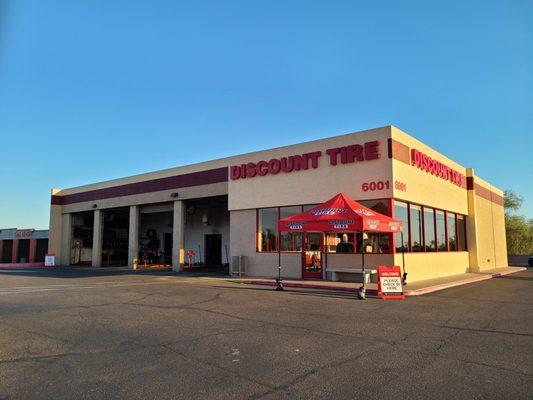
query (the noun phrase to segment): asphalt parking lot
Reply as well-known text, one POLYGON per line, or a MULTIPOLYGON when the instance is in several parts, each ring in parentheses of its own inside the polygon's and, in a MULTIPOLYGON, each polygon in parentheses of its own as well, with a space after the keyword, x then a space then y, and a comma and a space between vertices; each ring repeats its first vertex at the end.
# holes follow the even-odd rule
POLYGON ((290 398, 323 399, 445 399, 456 398, 489 399, 531 399, 533 395, 533 270, 401 301, 355 300, 352 293, 295 289, 279 292, 266 288, 193 277, 182 277, 164 273, 120 273, 60 270, 51 272, 0 271, 0 399, 189 399, 224 398, 267 399, 290 398))

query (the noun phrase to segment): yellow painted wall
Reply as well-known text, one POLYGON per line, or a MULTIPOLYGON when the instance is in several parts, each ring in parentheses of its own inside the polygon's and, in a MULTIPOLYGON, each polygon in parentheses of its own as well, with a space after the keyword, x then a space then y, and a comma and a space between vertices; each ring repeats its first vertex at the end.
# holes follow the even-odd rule
POLYGON ((493 220, 495 255, 495 264, 497 268, 504 267, 508 267, 508 259, 506 241, 505 221, 504 214, 504 207, 498 205, 493 203, 493 220))
MULTIPOLYGON (((48 249, 48 254, 55 254, 57 262, 59 262, 61 256, 62 244, 61 246, 62 240, 62 205, 51 205, 50 208, 49 234, 48 249)), ((52 194, 54 193, 52 190, 52 194)))
MULTIPOLYGON (((427 252, 425 253, 405 253, 405 269, 408 274, 407 282, 410 283, 423 280, 432 279, 448 276, 461 274, 469 272, 469 259, 468 252, 427 252)), ((394 265, 402 266, 402 255, 397 253, 394 257, 394 265)))

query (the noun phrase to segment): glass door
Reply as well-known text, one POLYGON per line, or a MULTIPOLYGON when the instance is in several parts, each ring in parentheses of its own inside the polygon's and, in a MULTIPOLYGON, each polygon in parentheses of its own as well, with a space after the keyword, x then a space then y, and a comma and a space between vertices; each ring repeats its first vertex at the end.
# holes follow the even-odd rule
POLYGON ((315 232, 306 232, 305 237, 304 250, 302 256, 302 277, 305 279, 323 279, 322 264, 322 256, 324 237, 323 233, 315 232))

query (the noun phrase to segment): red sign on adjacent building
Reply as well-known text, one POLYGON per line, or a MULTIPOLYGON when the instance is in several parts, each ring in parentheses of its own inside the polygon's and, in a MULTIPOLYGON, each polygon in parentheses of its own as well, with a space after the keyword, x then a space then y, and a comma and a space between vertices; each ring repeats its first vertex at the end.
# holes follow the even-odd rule
POLYGON ((17 230, 14 235, 15 238, 18 239, 22 239, 26 238, 26 239, 31 237, 33 233, 33 230, 17 230))
POLYGON ((393 266, 389 267, 385 266, 378 266, 378 295, 383 299, 404 299, 405 295, 403 291, 403 285, 401 271, 399 266, 393 266))

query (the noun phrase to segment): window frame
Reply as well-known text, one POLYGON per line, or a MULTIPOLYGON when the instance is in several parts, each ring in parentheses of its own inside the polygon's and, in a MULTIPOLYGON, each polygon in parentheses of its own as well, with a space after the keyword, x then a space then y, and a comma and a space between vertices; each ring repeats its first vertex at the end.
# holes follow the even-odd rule
POLYGON ((436 216, 435 209, 434 207, 426 206, 421 206, 422 208, 422 219, 423 223, 422 227, 423 235, 423 252, 433 253, 438 251, 436 243, 437 243, 436 238, 436 216), (433 223, 433 238, 435 245, 435 249, 433 250, 427 250, 426 239, 426 210, 431 211, 433 223))
MULTIPOLYGON (((406 204, 407 214, 407 229, 404 228, 404 236, 407 232, 406 248, 406 253, 414 253, 455 252, 468 251, 467 228, 467 221, 468 215, 458 213, 397 198, 391 197, 387 198, 363 199, 365 201, 375 201, 384 200, 388 201, 389 213, 392 218, 396 218, 395 211, 395 202, 406 204), (420 251, 412 252, 411 215, 411 205, 420 207, 421 221, 422 246, 420 251), (425 210, 432 210, 435 246, 435 250, 426 250, 425 210), (439 251, 439 245, 437 223, 437 212, 442 212, 444 216, 444 230, 446 249, 439 251), (450 250, 448 230, 448 214, 453 214, 455 223, 456 250, 450 250), (459 215, 463 217, 463 229, 465 249, 459 249, 458 235, 459 231, 458 220, 459 215)), ((301 205, 290 205, 256 208, 256 221, 255 252, 268 254, 275 253, 287 253, 292 254, 303 253, 305 248, 305 236, 302 232, 302 250, 281 250, 281 232, 277 226, 276 245, 276 250, 263 251, 259 249, 259 215, 261 209, 277 208, 277 221, 281 216, 281 208, 290 207, 300 207, 300 212, 307 211, 309 206, 314 207, 319 204, 312 203, 301 205)), ((390 254, 403 253, 396 250, 397 241, 394 233, 388 233, 390 246, 389 251, 375 254, 390 254)), ((357 232, 345 232, 348 233, 355 233, 354 238, 354 254, 362 254, 357 251, 357 232)), ((327 251, 327 245, 325 244, 324 251, 327 255, 338 254, 327 251)), ((327 235, 333 232, 323 232, 325 242, 327 244, 327 235)), ((351 254, 353 253, 337 253, 339 254, 351 254)), ((376 233, 377 234, 388 234, 386 233, 376 233)))
MULTIPOLYGON (((304 233, 302 233, 302 250, 280 250, 281 240, 281 232, 279 229, 279 225, 277 228, 276 243, 276 250, 272 250, 264 251, 259 248, 259 220, 260 210, 265 209, 270 209, 277 208, 277 219, 279 223, 281 215, 281 208, 290 207, 299 207, 301 211, 300 212, 306 211, 321 204, 319 203, 308 203, 310 204, 296 205, 288 205, 256 208, 256 223, 255 246, 255 253, 263 253, 267 254, 278 253, 278 248, 280 253, 287 253, 292 254, 303 253, 305 248, 305 240, 304 233)), ((394 211, 391 207, 393 204, 393 198, 386 198, 364 199, 366 201, 373 201, 384 200, 388 203, 389 211, 392 217, 394 211)), ((354 254, 362 254, 357 252, 357 232, 346 232, 349 233, 354 233, 354 254)), ((381 253, 375 253, 378 254, 394 254, 394 246, 387 252, 381 253)), ((394 245, 393 234, 390 234, 389 243, 394 245)), ((328 233, 333 233, 331 232, 323 232, 325 241, 327 241, 326 237, 328 233)), ((340 254, 353 254, 351 253, 338 253, 340 254)), ((337 253, 328 253, 329 255, 337 253)))

